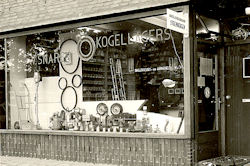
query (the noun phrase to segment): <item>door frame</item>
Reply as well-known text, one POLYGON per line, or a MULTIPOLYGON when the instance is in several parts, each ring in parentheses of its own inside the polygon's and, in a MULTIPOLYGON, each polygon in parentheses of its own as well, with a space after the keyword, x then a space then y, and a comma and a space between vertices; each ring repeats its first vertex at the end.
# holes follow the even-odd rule
POLYGON ((202 142, 204 143, 204 147, 207 146, 205 142, 206 138, 213 138, 214 142, 215 141, 217 140, 218 148, 217 149, 218 156, 225 154, 225 118, 224 113, 225 115, 224 93, 225 95, 224 88, 224 47, 219 43, 221 42, 213 42, 200 40, 196 40, 194 63, 194 78, 198 78, 198 58, 197 60, 198 43, 212 46, 216 46, 217 54, 216 53, 215 63, 218 65, 215 65, 215 78, 216 82, 215 83, 215 97, 216 95, 215 102, 216 126, 216 130, 205 131, 199 132, 198 125, 199 127, 198 110, 198 91, 197 80, 193 81, 197 83, 194 84, 195 94, 195 104, 194 102, 195 108, 195 127, 196 149, 196 155, 197 161, 200 160, 199 151, 199 146, 202 142))

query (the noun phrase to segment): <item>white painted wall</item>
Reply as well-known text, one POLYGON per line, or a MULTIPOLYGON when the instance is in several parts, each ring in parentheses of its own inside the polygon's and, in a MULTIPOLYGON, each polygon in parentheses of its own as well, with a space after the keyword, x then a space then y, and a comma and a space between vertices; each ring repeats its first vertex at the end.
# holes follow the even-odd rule
MULTIPOLYGON (((61 106, 60 100, 62 91, 58 86, 58 81, 61 77, 44 77, 40 83, 39 82, 38 97, 38 109, 39 121, 42 128, 43 129, 49 129, 49 119, 53 114, 53 113, 61 111, 63 109, 61 106)), ((99 116, 96 111, 96 107, 99 103, 104 102, 102 103, 108 104, 107 105, 109 109, 109 114, 111 114, 110 112, 110 108, 112 104, 117 103, 117 102, 121 104, 123 108, 123 112, 131 113, 135 115, 138 109, 144 102, 144 100, 137 100, 115 101, 82 101, 81 90, 81 88, 76 88, 77 94, 79 95, 78 98, 79 99, 77 107, 79 107, 86 110, 86 112, 89 116, 91 114, 97 117, 99 116)), ((25 82, 28 87, 30 94, 30 100, 32 103, 30 104, 31 110, 31 116, 33 121, 35 122, 36 120, 35 110, 34 108, 35 84, 33 78, 27 78, 26 77, 25 82)), ((66 99, 69 100, 68 104, 70 104, 75 101, 73 96, 69 94, 66 99)), ((71 79, 71 75, 66 78, 71 79)), ((67 106, 67 101, 65 103, 67 106)))
MULTIPOLYGON (((48 129, 49 125, 49 117, 51 117, 52 116, 54 112, 62 110, 61 109, 60 100, 61 90, 58 86, 57 83, 59 79, 59 77, 43 77, 41 82, 39 83, 38 94, 38 112, 39 122, 43 130, 44 129, 48 129)), ((26 77, 25 82, 29 90, 31 103, 30 104, 30 111, 33 123, 34 122, 36 122, 35 105, 34 106, 35 100, 35 98, 36 86, 34 81, 33 78, 27 78, 26 77)))

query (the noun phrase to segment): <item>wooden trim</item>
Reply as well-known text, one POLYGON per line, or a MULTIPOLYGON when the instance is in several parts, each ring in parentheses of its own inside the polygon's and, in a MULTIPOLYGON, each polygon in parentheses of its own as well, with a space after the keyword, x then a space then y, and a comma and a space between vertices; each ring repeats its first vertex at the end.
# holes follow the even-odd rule
POLYGON ((219 72, 219 65, 218 54, 215 54, 215 130, 219 130, 219 103, 220 105, 219 100, 219 74, 218 76, 219 72))
POLYGON ((218 131, 214 130, 213 131, 205 132, 199 132, 197 140, 199 148, 197 152, 198 155, 197 160, 198 161, 210 158, 218 157, 218 135, 219 135, 218 131))
POLYGON ((199 133, 198 126, 199 126, 198 119, 198 101, 197 103, 198 97, 198 88, 197 84, 198 70, 197 53, 197 43, 198 45, 197 39, 195 35, 196 35, 196 14, 194 10, 193 13, 193 29, 194 33, 193 48, 193 67, 192 65, 193 73, 193 122, 194 120, 193 129, 194 137, 196 145, 195 148, 195 152, 194 159, 196 163, 198 160, 198 131, 199 133))
POLYGON ((4 54, 5 58, 5 109, 6 107, 5 111, 6 109, 5 115, 6 113, 5 117, 6 115, 6 129, 9 129, 9 120, 8 122, 9 116, 9 109, 8 105, 9 107, 8 94, 8 72, 7 57, 7 40, 5 37, 4 41, 4 45, 5 53, 4 51, 5 56, 4 54))
POLYGON ((190 139, 190 138, 184 135, 179 135, 175 134, 171 135, 155 133, 125 133, 101 132, 93 132, 75 131, 71 131, 53 130, 0 130, 0 133, 3 134, 26 134, 45 135, 64 135, 84 136, 89 137, 87 136, 102 137, 113 137, 132 138, 155 138, 174 139, 190 139))
POLYGON ((198 134, 211 133, 218 132, 218 130, 210 130, 206 131, 199 131, 198 134))
POLYGON ((226 46, 230 46, 239 45, 250 44, 250 39, 245 39, 247 40, 239 40, 230 42, 226 42, 225 45, 226 46))
POLYGON ((217 41, 211 41, 199 39, 195 39, 197 40, 197 43, 205 44, 216 45, 221 45, 221 42, 217 41))
MULTIPOLYGON (((193 107, 192 92, 193 94, 192 84, 193 86, 192 75, 192 59, 193 53, 192 44, 193 34, 191 28, 189 28, 189 35, 188 37, 184 37, 183 49, 184 65, 184 103, 185 129, 185 133, 188 137, 192 138, 193 134, 192 131, 193 117, 192 119, 193 112, 192 114, 193 107)), ((189 7, 187 7, 183 10, 191 15, 189 7)), ((191 23, 190 17, 192 16, 189 16, 189 23, 190 21, 191 23)), ((190 23, 190 27, 192 27, 192 24, 190 23)))
POLYGON ((220 55, 219 60, 220 66, 219 71, 220 81, 219 79, 220 85, 220 100, 221 100, 219 104, 221 104, 220 107, 220 119, 219 133, 220 146, 221 144, 220 149, 221 155, 225 156, 225 148, 226 126, 225 121, 226 117, 225 112, 225 75, 224 70, 225 66, 224 61, 225 56, 224 52, 224 48, 221 48, 220 50, 219 57, 220 55))
MULTIPOLYGON (((193 121, 194 119, 194 138, 197 139, 198 129, 198 101, 197 103, 198 97, 198 88, 197 83, 198 71, 197 54, 197 45, 198 43, 194 33, 194 39, 193 44, 194 42, 193 49, 193 67, 192 65, 193 73, 193 100, 194 110, 193 114, 194 118, 193 121)), ((194 26, 193 28, 195 33, 196 31, 196 15, 194 10, 193 17, 193 21, 194 26)))

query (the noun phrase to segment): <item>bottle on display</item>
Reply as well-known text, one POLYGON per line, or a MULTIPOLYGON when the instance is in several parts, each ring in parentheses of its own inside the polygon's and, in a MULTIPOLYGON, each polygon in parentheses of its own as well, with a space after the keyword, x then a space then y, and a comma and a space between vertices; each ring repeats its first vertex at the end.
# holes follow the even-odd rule
POLYGON ((93 122, 90 122, 89 127, 89 131, 94 131, 94 129, 93 122))
POLYGON ((89 122, 85 122, 85 131, 89 131, 89 122))
POLYGON ((97 125, 96 130, 96 132, 100 132, 100 128, 99 125, 97 125))

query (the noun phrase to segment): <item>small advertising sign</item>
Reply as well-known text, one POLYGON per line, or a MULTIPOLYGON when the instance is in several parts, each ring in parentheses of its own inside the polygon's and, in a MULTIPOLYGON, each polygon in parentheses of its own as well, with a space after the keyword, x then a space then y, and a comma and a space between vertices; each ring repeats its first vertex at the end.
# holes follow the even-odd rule
POLYGON ((188 20, 188 16, 184 15, 184 14, 173 11, 174 10, 167 9, 167 28, 172 30, 183 34, 188 35, 189 30, 188 25, 189 27, 188 20))

